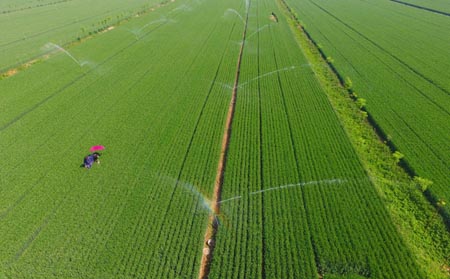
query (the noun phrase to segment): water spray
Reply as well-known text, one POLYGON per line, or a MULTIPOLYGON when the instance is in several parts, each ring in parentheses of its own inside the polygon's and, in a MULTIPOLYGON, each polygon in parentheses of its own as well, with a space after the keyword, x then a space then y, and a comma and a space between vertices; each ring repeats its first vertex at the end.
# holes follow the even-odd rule
POLYGON ((213 213, 211 202, 207 197, 200 192, 198 191, 196 186, 190 183, 176 179, 176 178, 164 175, 159 176, 165 179, 170 180, 170 182, 180 186, 184 189, 188 191, 200 201, 203 208, 207 210, 208 212, 213 213))
MULTIPOLYGON (((341 184, 346 182, 346 180, 340 179, 328 179, 324 180, 319 180, 313 181, 303 182, 292 184, 288 184, 269 188, 251 192, 247 195, 250 196, 260 194, 270 191, 282 190, 285 189, 289 188, 305 186, 309 185, 328 184, 341 184)), ((241 199, 242 197, 241 195, 220 201, 219 203, 223 203, 241 199)))
POLYGON ((191 6, 184 4, 181 5, 173 9, 168 13, 169 15, 177 11, 192 11, 192 10, 191 6))
POLYGON ((252 33, 250 35, 246 37, 246 39, 250 39, 250 38, 266 28, 270 26, 270 24, 267 24, 263 26, 258 29, 252 33))
POLYGON ((275 74, 279 72, 286 71, 290 71, 295 69, 299 66, 289 66, 284 68, 272 71, 258 76, 252 79, 245 82, 238 86, 238 88, 240 88, 252 82, 265 77, 275 74))
POLYGON ((56 44, 50 42, 46 44, 47 49, 48 48, 55 48, 60 51, 61 51, 67 55, 75 62, 81 67, 88 63, 89 62, 83 61, 79 61, 67 51, 67 50, 60 46, 56 44))
POLYGON ((225 15, 229 13, 234 13, 240 18, 244 25, 245 25, 245 21, 243 17, 238 13, 240 12, 238 12, 234 9, 230 9, 232 8, 228 9, 227 9, 225 13, 225 15))

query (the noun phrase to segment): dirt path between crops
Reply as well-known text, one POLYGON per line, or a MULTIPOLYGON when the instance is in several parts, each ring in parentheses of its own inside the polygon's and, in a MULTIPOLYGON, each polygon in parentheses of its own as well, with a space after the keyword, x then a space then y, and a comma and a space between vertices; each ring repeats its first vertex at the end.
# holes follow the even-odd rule
POLYGON ((221 149, 216 176, 211 208, 213 212, 209 217, 208 226, 205 233, 204 240, 204 244, 199 275, 199 279, 207 279, 209 275, 211 262, 213 257, 213 252, 216 244, 215 241, 219 223, 218 224, 217 217, 220 213, 220 207, 221 193, 223 182, 230 137, 235 109, 241 64, 245 42, 248 18, 248 12, 247 14, 243 33, 243 37, 238 58, 235 79, 232 95, 226 120, 221 149))

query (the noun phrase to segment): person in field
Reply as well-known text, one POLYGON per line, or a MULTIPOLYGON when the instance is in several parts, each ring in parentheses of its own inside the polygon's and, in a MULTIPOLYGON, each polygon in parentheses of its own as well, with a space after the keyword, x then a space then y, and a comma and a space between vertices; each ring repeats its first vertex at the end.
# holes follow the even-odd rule
POLYGON ((100 164, 100 159, 99 161, 100 154, 97 152, 93 152, 95 153, 90 154, 84 158, 84 166, 86 169, 90 169, 95 161, 96 162, 99 164, 100 164))

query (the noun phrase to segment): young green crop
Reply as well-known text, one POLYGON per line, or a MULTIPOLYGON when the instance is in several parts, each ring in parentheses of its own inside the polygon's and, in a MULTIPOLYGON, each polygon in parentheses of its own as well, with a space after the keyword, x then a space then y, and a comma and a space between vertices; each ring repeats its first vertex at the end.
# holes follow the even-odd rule
POLYGON ((11 159, 1 169, 0 241, 3 247, 0 253, 0 269, 10 278, 80 278, 118 278, 122 277, 163 278, 195 277, 199 266, 204 228, 209 212, 193 189, 204 195, 211 193, 220 145, 222 127, 228 103, 227 92, 216 81, 227 81, 235 66, 230 54, 234 57, 235 33, 233 26, 222 23, 223 6, 219 10, 217 3, 191 3, 191 11, 179 9, 169 14, 172 19, 147 26, 138 37, 127 29, 138 29, 160 18, 160 13, 143 16, 69 50, 76 57, 83 57, 91 63, 81 68, 69 57, 61 53, 1 82, 3 103, 9 110, 2 110, 0 138, 1 154, 11 159), (99 143, 106 146, 100 165, 94 165, 90 171, 79 166, 91 146, 99 143), (209 15, 219 20, 211 25, 209 15), (192 16, 204 12, 207 16, 192 16))
POLYGON ((370 181, 317 80, 294 40, 284 18, 280 17, 277 24, 270 22, 270 13, 283 14, 272 1, 257 2, 252 1, 250 12, 257 17, 250 20, 249 29, 258 30, 266 24, 270 26, 247 40, 240 72, 242 86, 238 90, 238 96, 223 191, 222 213, 231 221, 219 228, 211 274, 211 278, 316 278, 320 276, 350 276, 392 278, 421 278, 421 273, 395 229, 378 195, 370 181))

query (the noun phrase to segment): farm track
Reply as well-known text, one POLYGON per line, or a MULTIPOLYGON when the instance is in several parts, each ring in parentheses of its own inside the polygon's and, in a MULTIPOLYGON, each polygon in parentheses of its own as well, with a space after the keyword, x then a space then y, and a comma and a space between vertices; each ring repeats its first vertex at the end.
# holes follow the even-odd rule
MULTIPOLYGON (((215 240, 219 224, 216 217, 220 215, 220 205, 221 193, 226 165, 227 156, 231 134, 232 125, 237 97, 241 63, 245 44, 248 20, 248 11, 247 10, 241 44, 237 62, 235 79, 225 125, 217 171, 216 176, 212 200, 212 212, 210 215, 204 238, 204 246, 199 273, 199 279, 207 279, 209 275, 211 262, 213 257, 215 243, 210 246, 207 244, 210 239, 215 240)), ((250 0, 247 9, 251 6, 250 0)))
POLYGON ((450 17, 450 13, 445 12, 422 6, 413 4, 411 3, 401 1, 397 0, 389 0, 392 2, 400 4, 411 7, 422 10, 438 14, 450 17))

